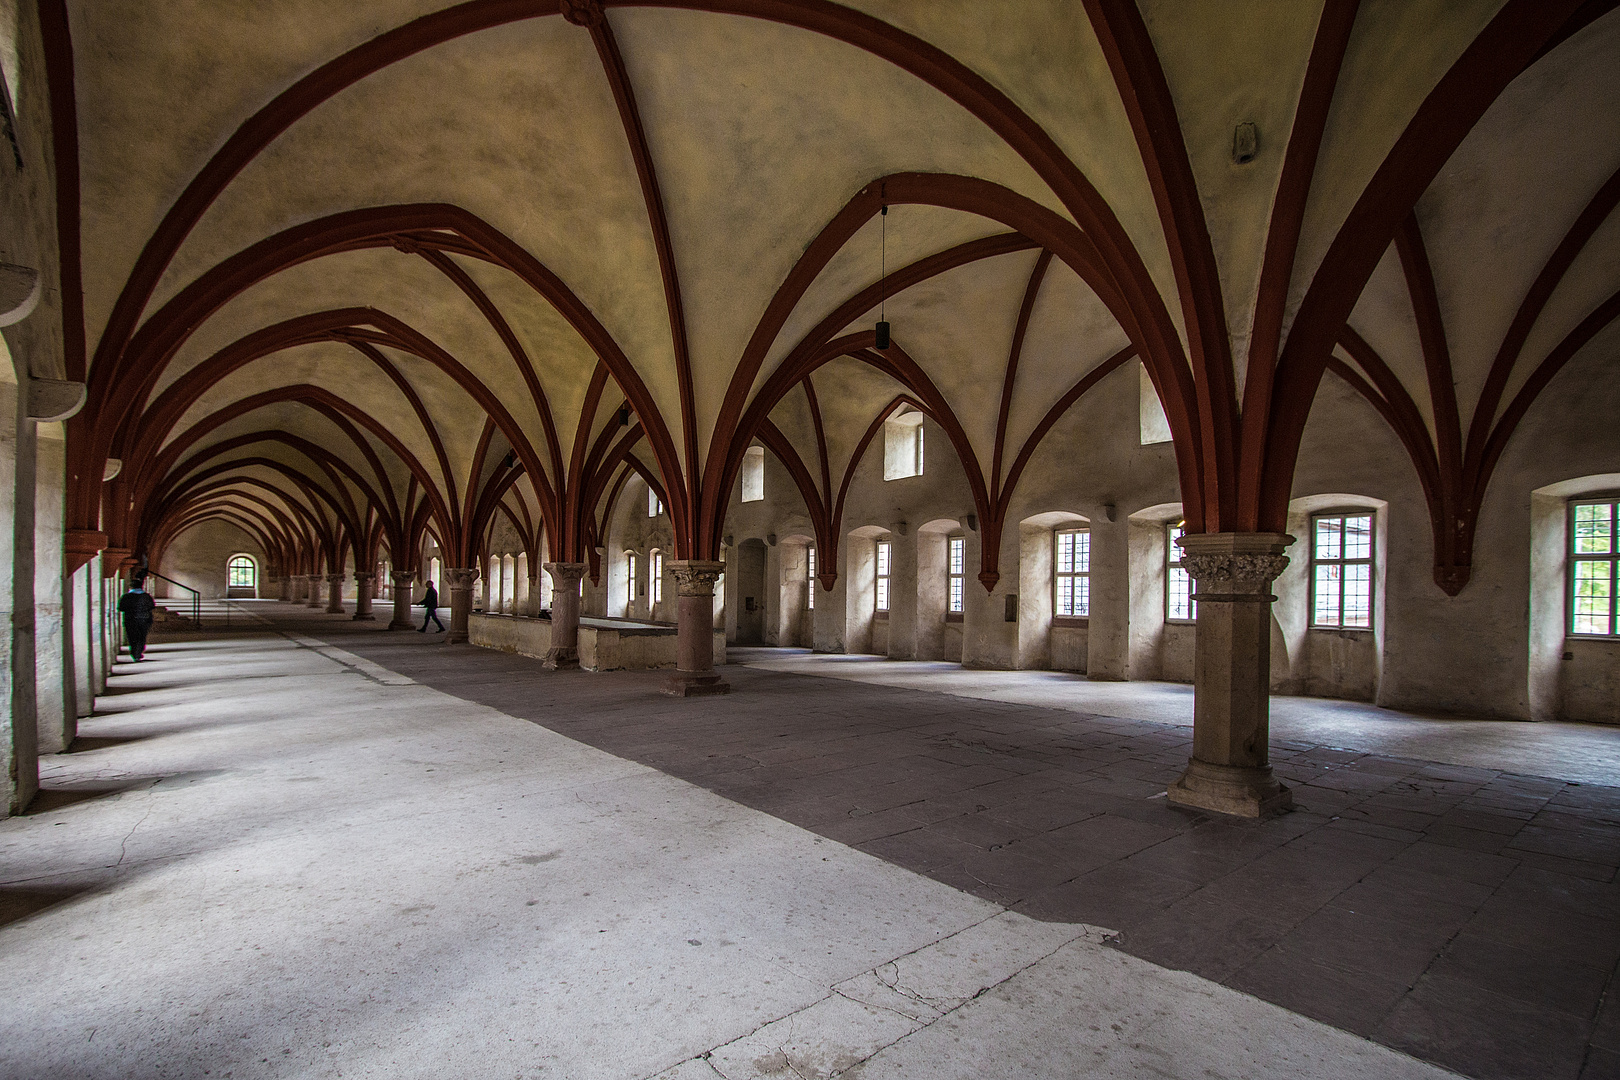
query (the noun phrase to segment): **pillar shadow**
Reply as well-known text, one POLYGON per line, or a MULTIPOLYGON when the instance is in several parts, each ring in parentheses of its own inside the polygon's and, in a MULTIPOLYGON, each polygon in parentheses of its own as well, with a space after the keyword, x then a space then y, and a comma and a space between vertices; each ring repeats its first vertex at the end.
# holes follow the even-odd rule
POLYGON ((33 885, 21 886, 10 886, 0 885, 0 927, 19 921, 90 891, 92 887, 83 885, 54 887, 33 885))

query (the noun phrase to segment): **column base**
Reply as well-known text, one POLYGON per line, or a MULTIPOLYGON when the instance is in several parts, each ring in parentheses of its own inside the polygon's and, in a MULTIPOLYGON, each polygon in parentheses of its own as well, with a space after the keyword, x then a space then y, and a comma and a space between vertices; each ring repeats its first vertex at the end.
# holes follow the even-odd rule
POLYGON ((730 689, 729 683, 725 682, 717 672, 687 672, 677 669, 661 688, 665 695, 679 697, 710 696, 728 694, 730 689))
POLYGON ((1252 767, 1217 765, 1192 758, 1184 775, 1167 788, 1167 800, 1173 804, 1241 817, 1258 818, 1290 809, 1293 804, 1291 791, 1274 777, 1271 766, 1252 767))
POLYGON ((548 652, 542 663, 543 668, 547 670, 577 670, 580 666, 577 648, 552 647, 548 652))
POLYGON ((387 630, 412 630, 416 628, 410 621, 403 622, 395 620, 388 623, 387 630))
POLYGON ((446 637, 443 644, 448 645, 463 644, 469 642, 469 636, 467 632, 463 631, 459 632, 453 629, 446 630, 446 637))
POLYGON ((375 615, 370 613, 360 614, 357 613, 351 617, 352 621, 375 621, 375 615))

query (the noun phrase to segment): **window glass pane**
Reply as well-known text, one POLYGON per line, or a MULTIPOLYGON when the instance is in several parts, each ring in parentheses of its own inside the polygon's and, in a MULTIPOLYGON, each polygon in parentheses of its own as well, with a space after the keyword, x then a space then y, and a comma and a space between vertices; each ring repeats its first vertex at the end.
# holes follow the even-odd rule
POLYGON ((1074 542, 1074 568, 1077 573, 1089 573, 1089 531, 1084 531, 1072 534, 1074 542))
POLYGON ((1074 608, 1073 595, 1075 578, 1066 575, 1057 578, 1054 612, 1058 616, 1074 616, 1074 608))
POLYGON ((877 564, 876 597, 875 606, 877 611, 887 611, 889 607, 889 583, 891 545, 887 542, 881 542, 877 544, 876 559, 877 564))
POLYGON ((1372 555, 1372 516, 1349 516, 1343 519, 1343 547, 1345 559, 1370 559, 1372 555))
POLYGON ((1336 564, 1319 565, 1314 568, 1314 591, 1313 624, 1319 626, 1340 626, 1341 577, 1342 567, 1336 564))
POLYGON ((1058 532, 1056 536, 1056 568, 1058 573, 1063 574, 1071 573, 1074 568, 1074 533, 1058 532))
POLYGON ((963 580, 960 576, 950 579, 949 611, 954 612, 964 612, 963 580))
POLYGON ((949 573, 953 575, 961 575, 963 571, 965 548, 965 538, 952 538, 949 542, 949 573))
POLYGON ((1319 518, 1316 522, 1315 555, 1316 559, 1339 559, 1343 557, 1341 543, 1341 527, 1344 519, 1336 518, 1319 518))
POLYGON ((1370 628, 1371 600, 1371 566, 1366 564, 1344 566, 1342 625, 1347 627, 1370 628))
POLYGON ((1613 550, 1612 521, 1612 503, 1577 505, 1574 510, 1574 552, 1580 554, 1608 554, 1613 550))
POLYGON ((1612 561, 1577 560, 1574 567, 1572 634, 1609 634, 1613 632, 1611 617, 1614 588, 1612 561))
POLYGON ((1194 606, 1190 597, 1191 591, 1191 581, 1186 570, 1179 566, 1174 566, 1169 569, 1167 584, 1167 617, 1172 620, 1191 621, 1194 617, 1194 606))
POLYGON ((1073 579, 1074 585, 1074 590, 1073 614, 1078 617, 1087 617, 1089 613, 1089 576, 1080 576, 1073 579))
POLYGON ((808 546, 807 551, 807 609, 814 610, 816 586, 817 568, 816 550, 815 546, 808 546))

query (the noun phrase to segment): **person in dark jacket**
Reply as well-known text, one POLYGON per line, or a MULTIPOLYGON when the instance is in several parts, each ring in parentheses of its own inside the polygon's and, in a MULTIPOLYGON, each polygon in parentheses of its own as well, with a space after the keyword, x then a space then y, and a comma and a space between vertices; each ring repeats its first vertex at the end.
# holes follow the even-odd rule
POLYGON ((143 660, 147 637, 153 622, 155 601, 144 589, 144 577, 137 577, 132 580, 130 588, 119 600, 118 609, 122 616, 126 640, 133 661, 138 662, 143 660))
POLYGON ((436 624, 438 629, 436 632, 443 632, 445 628, 437 616, 438 596, 434 581, 429 579, 426 586, 426 590, 423 602, 425 613, 423 625, 418 632, 426 632, 429 620, 436 624))

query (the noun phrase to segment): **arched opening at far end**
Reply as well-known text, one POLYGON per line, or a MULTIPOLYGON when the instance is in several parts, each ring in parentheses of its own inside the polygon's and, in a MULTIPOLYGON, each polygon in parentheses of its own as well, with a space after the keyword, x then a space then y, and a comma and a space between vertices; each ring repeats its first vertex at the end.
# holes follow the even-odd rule
POLYGON ((245 553, 236 553, 229 558, 226 565, 227 599, 258 599, 259 574, 257 562, 253 557, 245 553))

